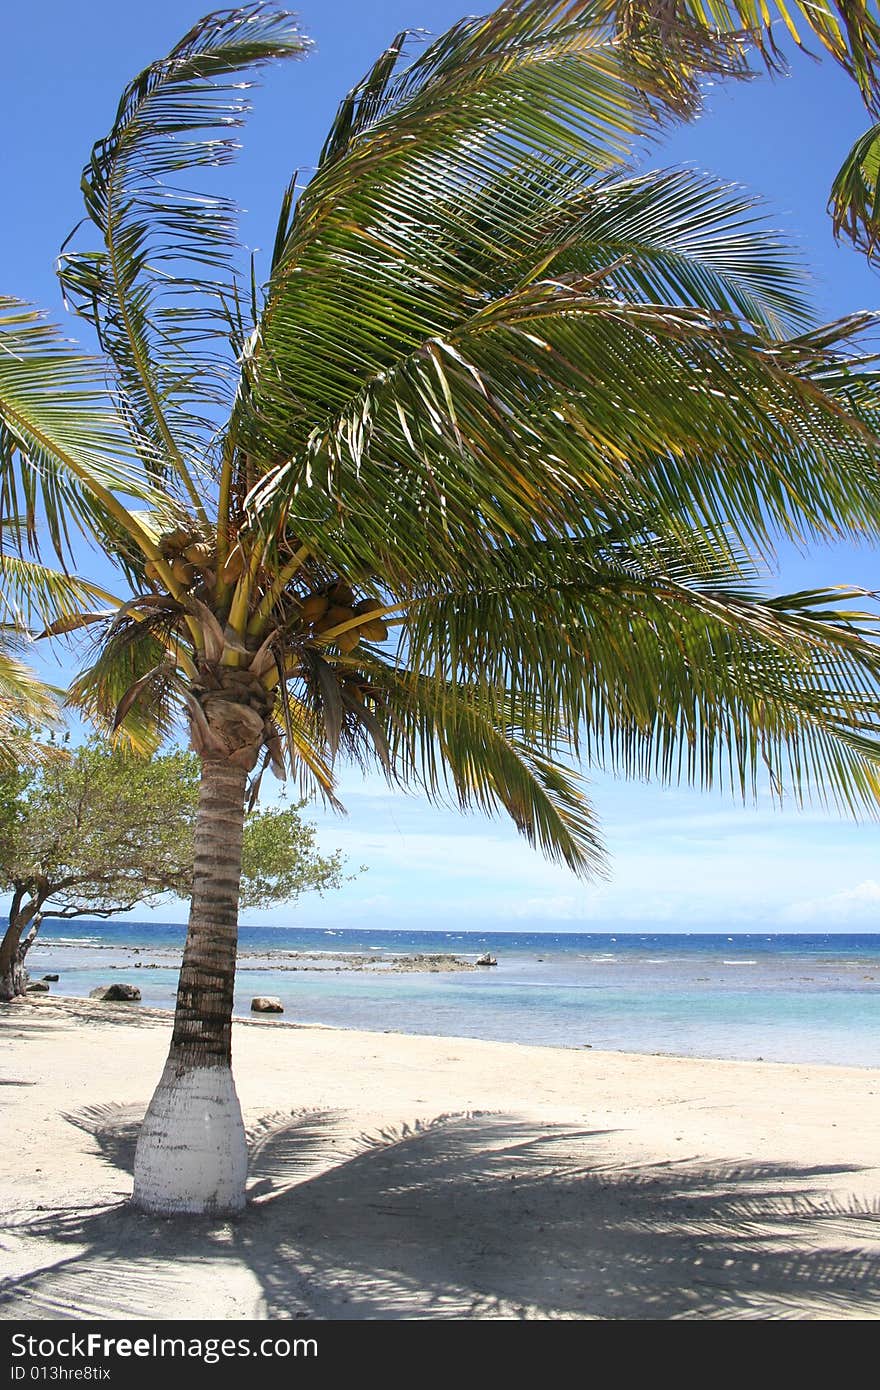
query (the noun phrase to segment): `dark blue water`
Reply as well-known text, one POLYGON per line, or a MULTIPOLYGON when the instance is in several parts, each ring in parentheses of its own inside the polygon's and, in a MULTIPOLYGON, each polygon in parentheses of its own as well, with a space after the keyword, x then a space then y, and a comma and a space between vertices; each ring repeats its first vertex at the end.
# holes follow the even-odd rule
MULTIPOLYGON (((281 996, 287 1020, 347 1027, 651 1053, 871 1065, 880 1064, 880 935, 749 935, 411 931, 245 927, 241 929, 235 1012, 248 1015, 251 997, 262 992, 281 996), (487 950, 498 959, 498 967, 475 972, 415 974, 339 969, 348 956, 366 956, 381 966, 388 957, 437 952, 472 960, 487 950)), ((140 985, 144 1004, 172 1008, 184 927, 173 923, 81 922, 46 923, 30 960, 32 976, 58 971, 62 978, 54 991, 84 996, 97 984, 121 979, 140 985)))
MULTIPOLYGON (((486 950, 521 955, 554 957, 599 952, 637 958, 648 947, 672 958, 683 953, 710 957, 719 953, 747 958, 756 954, 766 957, 796 956, 814 959, 865 958, 880 963, 880 934, 770 934, 642 933, 500 932, 345 929, 242 926, 239 933, 241 951, 319 951, 364 953, 375 948, 387 953, 428 952, 479 954, 486 950)), ((88 945, 181 948, 187 931, 181 923, 134 922, 79 919, 72 921, 45 921, 40 940, 88 945)))

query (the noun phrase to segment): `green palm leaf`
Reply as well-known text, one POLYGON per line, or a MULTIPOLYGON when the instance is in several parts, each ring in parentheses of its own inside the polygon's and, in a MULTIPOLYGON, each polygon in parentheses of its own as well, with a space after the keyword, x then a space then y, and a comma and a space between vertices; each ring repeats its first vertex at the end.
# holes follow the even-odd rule
POLYGON ((291 417, 301 439, 327 409, 339 409, 352 384, 394 364, 400 355, 472 310, 500 275, 508 289, 525 253, 534 262, 535 238, 509 235, 504 214, 534 219, 536 198, 551 216, 553 189, 541 193, 540 177, 560 178, 547 164, 575 160, 580 174, 568 173, 568 186, 582 188, 585 170, 592 174, 619 166, 670 111, 690 112, 693 94, 670 91, 664 75, 623 54, 611 30, 581 22, 590 6, 531 3, 503 7, 485 19, 462 21, 398 74, 403 35, 342 106, 317 172, 291 215, 285 206, 269 294, 248 372, 252 445, 273 454, 289 447, 291 417), (354 335, 346 353, 340 354, 342 327, 354 335), (493 193, 500 187, 504 206, 493 213, 493 193))
POLYGON ((124 90, 111 132, 94 146, 82 183, 88 219, 101 236, 101 250, 65 251, 59 264, 63 289, 80 313, 95 326, 116 370, 121 404, 139 449, 153 467, 181 477, 198 512, 204 509, 190 469, 202 462, 220 411, 231 403, 234 361, 229 350, 231 307, 235 299, 236 207, 230 200, 180 185, 183 172, 227 165, 239 148, 233 135, 250 109, 241 75, 280 58, 301 56, 308 46, 292 16, 259 3, 211 14, 196 24, 167 57, 149 66, 124 90))
POLYGON ((661 303, 668 299, 721 313, 736 313, 774 334, 807 322, 799 275, 787 249, 757 221, 753 201, 702 176, 685 173, 657 174, 634 179, 595 181, 592 166, 556 158, 550 146, 542 158, 518 156, 513 167, 474 180, 466 167, 452 168, 449 149, 443 146, 443 163, 416 199, 392 166, 382 165, 382 185, 356 222, 347 206, 326 218, 318 245, 290 243, 287 266, 292 288, 272 282, 263 341, 270 356, 273 352, 283 380, 296 382, 295 398, 279 396, 279 419, 272 414, 276 380, 255 390, 252 402, 262 415, 260 427, 280 452, 302 449, 313 432, 357 406, 356 391, 385 376, 435 337, 446 339, 496 301, 538 281, 563 277, 605 277, 630 300, 661 303), (339 338, 344 331, 346 351, 340 355, 339 338))
MULTIPOLYGON (((786 71, 785 41, 809 52, 814 41, 855 81, 868 111, 875 120, 880 114, 880 17, 875 0, 828 0, 828 4, 807 0, 776 0, 766 5, 763 0, 649 0, 599 0, 592 10, 594 22, 611 21, 626 47, 664 68, 679 61, 668 45, 690 40, 693 47, 683 56, 692 76, 701 71, 715 71, 718 38, 739 36, 745 50, 755 49, 770 71, 786 71)), ((876 127, 858 139, 841 168, 832 187, 830 205, 836 234, 846 236, 873 257, 877 238, 876 195, 876 127)), ((726 75, 745 76, 749 70, 731 68, 726 75)))
POLYGON ((880 204, 878 200, 878 174, 880 170, 880 125, 875 125, 857 140, 838 173, 832 186, 830 204, 835 231, 839 235, 845 235, 871 257, 875 257, 880 236, 880 204))
POLYGON ((93 659, 75 678, 67 692, 67 703, 81 710, 106 732, 114 732, 135 751, 147 755, 154 752, 182 719, 185 693, 184 683, 168 648, 172 641, 166 616, 160 614, 151 620, 141 620, 131 617, 106 621, 92 633, 93 659), (124 700, 128 703, 122 719, 118 715, 124 700), (133 690, 137 698, 127 700, 133 690))
POLYGON ((784 68, 784 58, 779 40, 785 37, 804 49, 814 40, 855 80, 867 106, 880 114, 880 22, 873 0, 828 0, 828 4, 807 0, 677 0, 672 6, 659 0, 605 0, 596 5, 593 12, 613 17, 625 39, 639 46, 646 39, 663 42, 681 30, 693 36, 696 49, 699 35, 744 34, 771 69, 784 68))
POLYGON ((809 325, 796 267, 742 196, 683 173, 622 180, 608 177, 663 106, 663 92, 648 90, 590 6, 553 7, 524 4, 455 28, 417 61, 401 68, 402 35, 342 106, 316 175, 294 208, 286 198, 266 304, 227 441, 228 467, 250 494, 250 517, 267 533, 287 514, 293 535, 346 573, 372 566, 397 583, 433 567, 437 575, 480 540, 567 529, 573 511, 592 528, 604 502, 616 507, 633 492, 704 524, 734 521, 743 539, 763 545, 774 528, 801 535, 863 525, 878 503, 871 442, 815 379, 840 359, 859 323, 786 347, 783 336, 809 325))
POLYGON ((60 630, 66 626, 72 626, 97 603, 114 606, 116 600, 103 588, 77 576, 72 576, 18 556, 0 550, 0 610, 5 620, 21 628, 57 626, 60 630))
POLYGON ((487 691, 504 688, 517 707, 525 737, 569 744, 572 757, 608 766, 622 775, 724 787, 742 796, 755 795, 762 772, 776 793, 800 801, 826 798, 850 812, 877 810, 880 657, 876 614, 840 606, 870 597, 859 591, 820 591, 769 598, 758 593, 754 568, 728 547, 692 533, 687 544, 655 534, 593 541, 539 542, 497 552, 493 581, 476 572, 473 583, 416 601, 401 636, 408 664, 447 683, 477 670, 487 691))
POLYGON ((37 541, 37 517, 42 511, 56 552, 66 552, 71 522, 89 535, 128 517, 128 510, 118 495, 141 498, 161 512, 167 509, 167 499, 149 483, 133 451, 125 423, 114 407, 104 383, 104 363, 79 351, 36 311, 12 298, 0 296, 0 508, 6 516, 22 516, 30 540, 37 541))
POLYGON ((581 778, 557 756, 559 742, 532 721, 526 733, 517 703, 503 686, 494 689, 472 679, 450 680, 384 660, 379 652, 362 653, 354 663, 330 661, 323 683, 306 679, 302 699, 315 721, 328 714, 327 680, 335 683, 338 712, 327 741, 365 768, 372 766, 383 769, 392 783, 421 789, 433 802, 448 802, 465 811, 477 809, 490 816, 505 811, 529 844, 581 875, 604 874, 604 850, 594 811, 585 797, 581 778))
POLYGON ((57 692, 50 690, 16 654, 23 646, 23 640, 17 628, 0 623, 0 771, 43 762, 58 754, 56 748, 33 737, 35 731, 58 727, 61 721, 57 692))
POLYGON ((705 311, 669 305, 632 304, 606 295, 616 286, 564 277, 529 283, 479 308, 452 333, 434 336, 366 383, 347 410, 268 476, 252 496, 256 524, 274 526, 280 513, 293 511, 297 535, 344 572, 357 573, 368 554, 378 573, 403 583, 429 571, 441 575, 461 556, 489 540, 582 528, 588 532, 634 498, 701 525, 733 524, 750 544, 764 544, 775 530, 791 535, 836 534, 872 526, 880 501, 873 434, 845 404, 849 340, 871 322, 865 317, 790 343, 768 342, 705 311))
POLYGON ((606 871, 603 842, 594 810, 585 796, 580 776, 542 747, 530 744, 517 729, 515 706, 508 696, 489 702, 482 687, 439 686, 435 680, 410 674, 400 676, 391 688, 386 687, 385 709, 389 727, 389 753, 397 775, 408 785, 421 786, 434 802, 448 795, 459 810, 475 809, 489 815, 504 811, 530 845, 582 876, 594 877, 606 871))

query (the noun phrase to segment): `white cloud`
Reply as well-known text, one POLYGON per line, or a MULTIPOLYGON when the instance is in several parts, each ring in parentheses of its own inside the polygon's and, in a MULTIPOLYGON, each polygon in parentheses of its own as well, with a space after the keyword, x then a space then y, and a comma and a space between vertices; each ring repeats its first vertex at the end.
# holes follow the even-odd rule
POLYGON ((798 925, 861 926, 875 930, 880 919, 880 882, 868 879, 854 886, 826 896, 792 903, 781 912, 780 919, 783 924, 798 925))

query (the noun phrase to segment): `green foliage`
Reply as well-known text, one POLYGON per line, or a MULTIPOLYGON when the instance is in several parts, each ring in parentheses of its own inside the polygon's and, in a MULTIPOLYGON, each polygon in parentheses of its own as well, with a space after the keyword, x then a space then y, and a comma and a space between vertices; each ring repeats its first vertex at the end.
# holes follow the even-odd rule
POLYGON ((0 860, 11 861, 13 847, 17 841, 20 824, 23 818, 23 797, 33 775, 33 767, 22 762, 18 765, 11 765, 0 767, 0 860))
POLYGON ((344 880, 342 854, 338 851, 325 858, 317 852, 315 827, 303 821, 299 813, 305 803, 295 807, 255 810, 246 817, 244 829, 240 905, 244 909, 267 908, 277 903, 294 903, 303 892, 315 891, 321 894, 341 886, 344 880))
POLYGON ((238 149, 234 134, 249 110, 247 83, 240 80, 241 71, 255 71, 274 59, 302 56, 308 46, 293 17, 257 3, 205 17, 164 58, 137 76, 123 92, 111 133, 95 144, 82 179, 87 218, 102 243, 101 249, 64 252, 59 269, 64 291, 100 333, 101 341, 116 365, 121 403, 141 449, 151 454, 157 472, 169 467, 188 480, 184 454, 200 453, 204 429, 216 409, 232 402, 231 363, 216 354, 217 340, 228 337, 236 240, 236 206, 228 200, 180 185, 181 171, 226 165, 238 149))
POLYGON ((880 228, 880 125, 874 125, 856 141, 836 176, 831 191, 831 207, 836 232, 845 235, 871 257, 876 257, 880 228))
POLYGON ((30 779, 20 800, 16 834, 0 848, 0 874, 5 885, 25 884, 31 896, 36 892, 61 915, 116 912, 154 901, 166 891, 185 896, 191 876, 193 828, 196 802, 193 793, 197 771, 191 754, 172 753, 147 761, 123 750, 113 750, 94 740, 74 751, 68 760, 54 760, 30 779))
MULTIPOLYGON (((55 758, 36 771, 18 767, 0 776, 0 889, 19 887, 51 916, 108 915, 152 903, 167 894, 186 899, 191 891, 200 770, 198 758, 192 753, 170 752, 146 759, 97 739, 74 750, 69 758, 55 758)), ((261 907, 293 901, 305 890, 327 891, 343 882, 341 854, 322 857, 315 848, 315 827, 301 821, 298 807, 254 811, 246 818, 242 906, 261 907)))

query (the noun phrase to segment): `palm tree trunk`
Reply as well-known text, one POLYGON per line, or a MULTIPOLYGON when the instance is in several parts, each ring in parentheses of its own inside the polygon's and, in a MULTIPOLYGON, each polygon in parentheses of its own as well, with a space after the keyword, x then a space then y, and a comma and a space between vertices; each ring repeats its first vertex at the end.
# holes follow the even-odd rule
POLYGON ((145 1118, 136 1149, 133 1202, 140 1209, 166 1214, 232 1212, 244 1207, 247 1154, 242 1118, 231 1070, 231 1032, 246 771, 222 758, 204 756, 195 839, 195 866, 189 926, 179 983, 172 1041, 166 1066, 145 1118))

